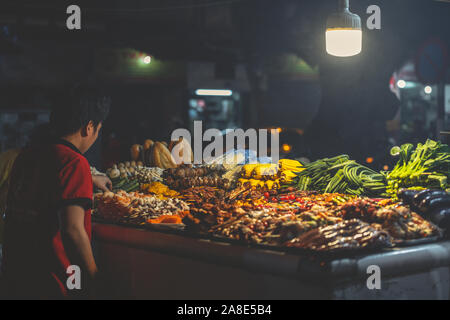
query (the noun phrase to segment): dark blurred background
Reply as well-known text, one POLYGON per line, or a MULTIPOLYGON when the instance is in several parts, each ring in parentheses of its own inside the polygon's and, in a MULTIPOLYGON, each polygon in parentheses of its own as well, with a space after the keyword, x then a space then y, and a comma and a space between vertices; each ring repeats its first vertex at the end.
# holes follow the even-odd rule
MULTIPOLYGON (((0 151, 25 145, 29 134, 36 125, 47 122, 50 108, 65 106, 56 104, 65 88, 81 83, 106 88, 112 99, 112 110, 99 140, 87 156, 92 164, 100 168, 107 166, 110 161, 127 159, 129 147, 134 143, 143 143, 144 139, 168 140, 174 128, 192 128, 193 120, 202 120, 205 128, 278 128, 282 154, 289 157, 306 157, 312 159, 346 153, 356 160, 378 169, 389 168, 391 161, 388 152, 390 147, 398 143, 423 141, 427 138, 446 138, 437 136, 438 129, 450 130, 450 121, 437 125, 439 99, 450 100, 449 72, 437 83, 426 83, 413 69, 418 57, 426 42, 437 38, 444 48, 450 44, 450 2, 427 0, 350 0, 351 10, 361 17, 363 25, 363 52, 355 57, 338 58, 325 54, 325 26, 328 15, 337 10, 337 0, 189 0, 41 1, 1 0, 0 5, 0 151), (71 3, 81 7, 81 30, 68 31, 66 27, 66 9, 71 3), (381 30, 368 30, 366 7, 375 4, 381 8, 381 30), (198 96, 196 89, 225 89, 233 91, 229 97, 198 96)), ((444 101, 448 107, 442 119, 450 114, 450 101, 444 101)))

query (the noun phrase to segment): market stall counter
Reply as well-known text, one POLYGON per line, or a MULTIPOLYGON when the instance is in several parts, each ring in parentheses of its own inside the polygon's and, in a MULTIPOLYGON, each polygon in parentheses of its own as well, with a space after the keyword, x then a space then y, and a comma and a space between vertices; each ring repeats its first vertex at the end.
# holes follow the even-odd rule
POLYGON ((96 259, 107 281, 108 294, 109 298, 150 299, 450 299, 450 241, 419 244, 412 246, 385 249, 377 252, 348 255, 311 255, 238 244, 212 239, 194 237, 173 227, 165 229, 164 227, 140 228, 101 223, 95 223, 93 228, 96 259), (381 276, 380 289, 376 289, 376 277, 381 276), (369 266, 379 267, 379 275, 375 270, 369 266))
POLYGON ((442 143, 430 140, 416 146, 409 144, 391 148, 391 156, 400 157, 391 172, 376 171, 358 163, 345 154, 306 163, 293 159, 274 159, 258 158, 248 150, 233 150, 196 166, 188 162, 159 161, 169 159, 175 145, 181 146, 185 154, 192 154, 189 145, 181 141, 168 143, 146 140, 144 145, 134 145, 131 150, 131 161, 119 163, 106 171, 113 184, 112 192, 96 193, 94 200, 94 234, 97 260, 110 286, 107 292, 112 298, 193 299, 415 299, 449 299, 450 243, 446 241, 450 228, 450 148, 442 143))

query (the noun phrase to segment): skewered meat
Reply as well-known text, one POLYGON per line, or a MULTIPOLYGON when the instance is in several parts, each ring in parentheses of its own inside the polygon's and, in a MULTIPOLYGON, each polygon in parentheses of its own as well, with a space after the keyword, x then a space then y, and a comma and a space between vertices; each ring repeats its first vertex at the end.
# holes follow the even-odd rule
POLYGON ((397 239, 401 239, 408 240, 417 239, 431 236, 435 236, 440 234, 440 230, 433 224, 424 219, 416 213, 412 213, 410 219, 403 219, 392 221, 388 221, 388 220, 383 223, 382 228, 388 232, 391 236, 397 239))
POLYGON ((215 165, 193 168, 187 165, 182 165, 176 168, 169 169, 164 172, 165 182, 173 189, 180 190, 200 186, 205 186, 216 187, 225 189, 229 189, 232 187, 232 183, 227 179, 221 177, 224 171, 223 166, 215 165))
POLYGON ((205 186, 188 188, 181 191, 181 198, 189 204, 190 208, 190 214, 186 216, 183 220, 187 227, 194 230, 205 231, 209 230, 212 226, 219 225, 231 218, 246 212, 244 209, 236 205, 225 202, 225 191, 217 188, 205 186))
POLYGON ((276 232, 280 225, 289 221, 295 219, 295 215, 289 214, 281 215, 274 210, 264 209, 266 210, 253 211, 247 212, 218 226, 213 227, 209 232, 215 235, 224 236, 231 239, 240 240, 249 243, 259 244, 264 243, 268 244, 271 243, 273 244, 278 242, 279 236, 276 232))
POLYGON ((436 226, 421 217, 406 207, 401 205, 382 207, 374 201, 358 199, 344 204, 341 208, 340 215, 345 219, 357 218, 368 223, 376 223, 381 224, 383 229, 389 232, 391 236, 397 239, 407 240, 416 239, 428 236, 438 235, 441 231, 436 226))
POLYGON ((295 221, 287 223, 282 225, 280 231, 279 231, 281 239, 280 240, 284 242, 292 239, 308 231, 321 226, 335 224, 342 221, 342 218, 335 217, 333 213, 325 207, 315 205, 307 211, 304 211, 297 215, 297 219, 295 221))
POLYGON ((192 178, 197 177, 201 177, 209 175, 214 175, 219 176, 223 174, 225 170, 223 166, 219 165, 213 165, 197 167, 193 168, 192 166, 188 165, 181 165, 176 168, 169 169, 165 170, 164 175, 166 177, 171 177, 175 179, 192 178))
POLYGON ((378 230, 370 225, 354 218, 334 225, 317 228, 310 231, 286 243, 287 247, 291 247, 309 249, 319 251, 329 251, 354 249, 387 247, 392 246, 390 237, 386 232, 378 230))

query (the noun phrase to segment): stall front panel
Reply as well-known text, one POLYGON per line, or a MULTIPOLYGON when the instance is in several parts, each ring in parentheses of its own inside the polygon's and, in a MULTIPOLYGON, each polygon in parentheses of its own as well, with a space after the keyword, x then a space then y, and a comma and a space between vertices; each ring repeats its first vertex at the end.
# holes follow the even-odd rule
POLYGON ((169 233, 97 223, 94 227, 94 247, 99 266, 107 280, 108 294, 113 298, 170 299, 449 299, 450 285, 450 241, 420 245, 408 248, 400 248, 385 250, 381 253, 344 258, 324 259, 271 250, 261 249, 169 233), (376 265, 380 268, 381 289, 369 289, 367 284, 369 278, 368 267, 376 265))

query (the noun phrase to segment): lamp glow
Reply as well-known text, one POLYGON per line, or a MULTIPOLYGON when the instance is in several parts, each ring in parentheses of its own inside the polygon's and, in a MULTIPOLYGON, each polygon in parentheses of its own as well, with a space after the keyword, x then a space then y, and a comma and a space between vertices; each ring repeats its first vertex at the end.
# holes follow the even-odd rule
POLYGON ((233 94, 232 90, 213 89, 197 89, 195 92, 196 95, 203 96, 230 96, 233 94))
POLYGON ((362 37, 361 20, 359 16, 350 12, 349 9, 349 0, 339 0, 339 11, 330 15, 327 20, 326 37, 326 50, 328 54, 339 57, 347 57, 359 54, 362 50, 362 37))
POLYGON ((335 28, 333 29, 327 29, 326 34, 326 50, 328 54, 335 56, 342 57, 346 57, 353 56, 359 54, 362 50, 362 30, 346 29, 335 28))
POLYGON ((427 86, 424 88, 424 92, 427 94, 431 94, 432 92, 432 87, 431 86, 427 86))

